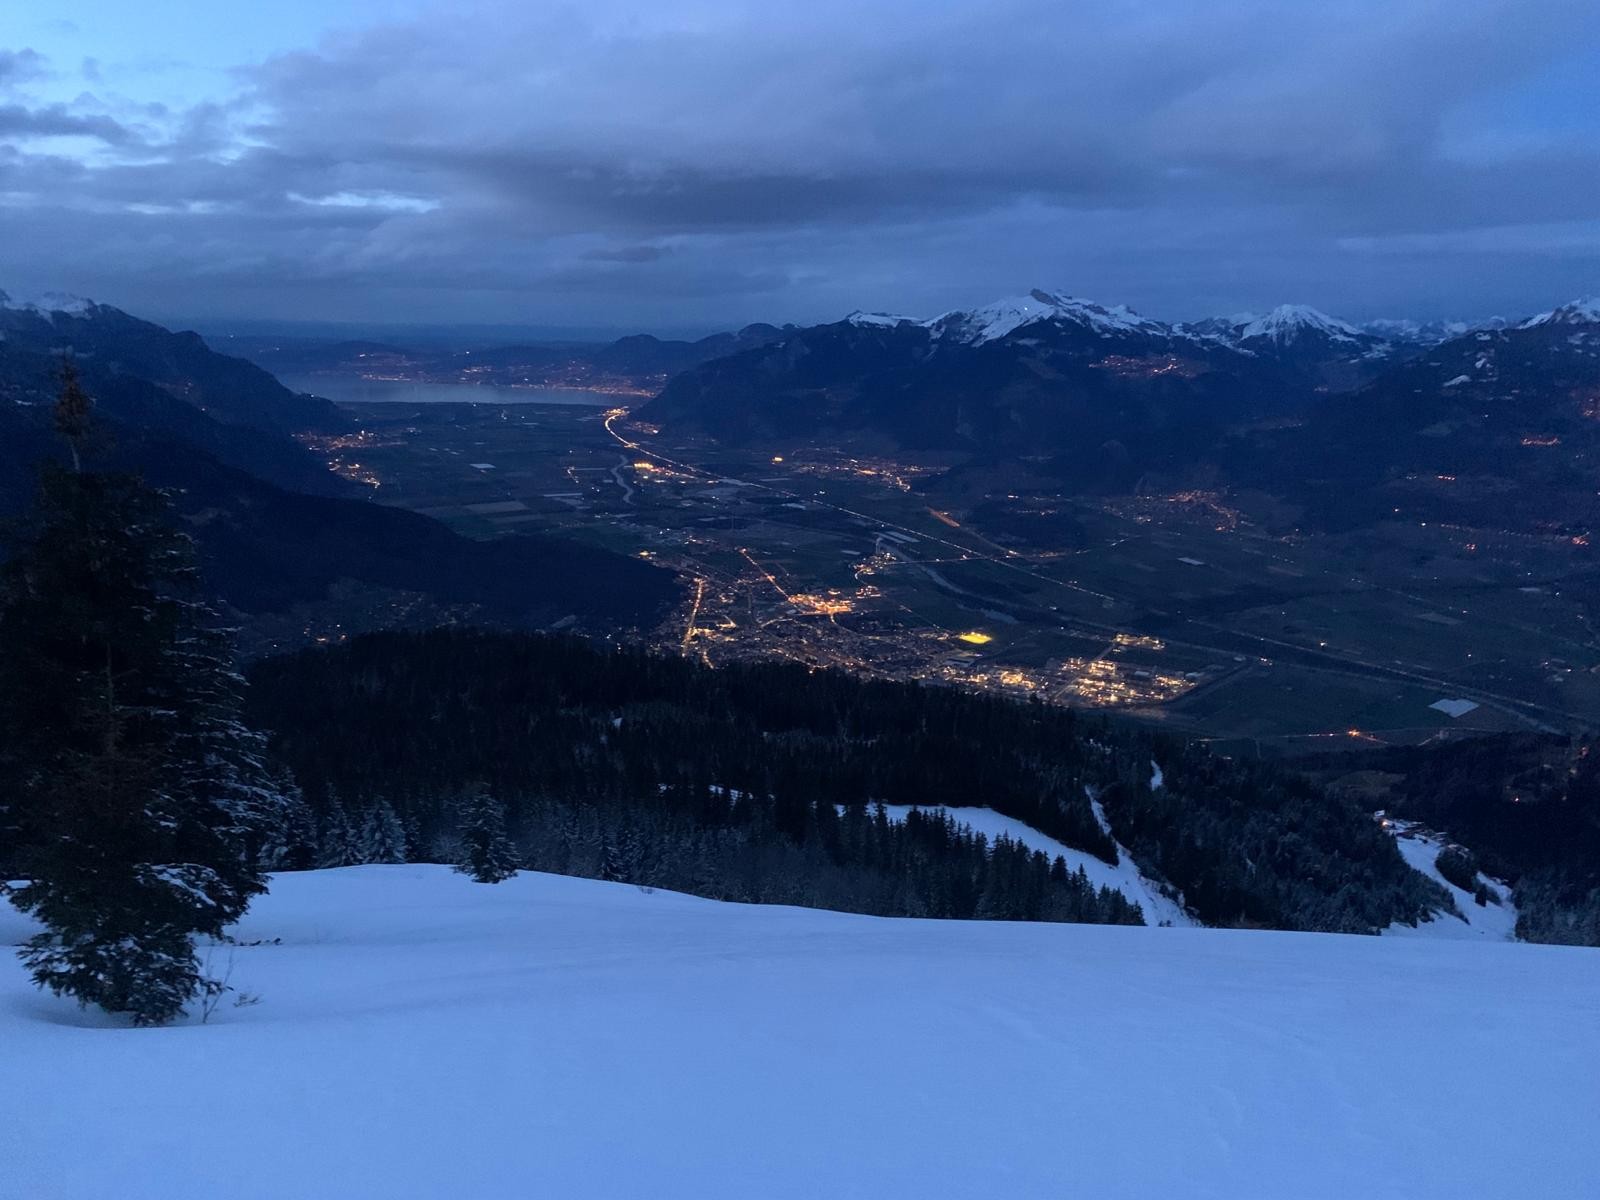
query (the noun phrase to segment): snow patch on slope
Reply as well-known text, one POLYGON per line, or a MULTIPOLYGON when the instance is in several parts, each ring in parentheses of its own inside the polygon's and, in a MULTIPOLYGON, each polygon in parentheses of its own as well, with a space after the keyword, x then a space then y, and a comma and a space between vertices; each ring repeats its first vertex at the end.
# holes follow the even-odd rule
MULTIPOLYGON (((1064 859, 1069 873, 1081 869, 1094 886, 1111 888, 1141 907, 1147 924, 1180 927, 1201 927, 1178 904, 1161 893, 1154 883, 1141 874, 1124 848, 1117 845, 1119 863, 1114 867, 1083 851, 1075 849, 1034 829, 1025 823, 985 807, 961 807, 884 805, 891 821, 902 822, 912 810, 943 814, 993 841, 1002 835, 1032 850, 1040 851, 1052 860, 1058 856, 1064 859)), ((1096 816, 1104 830, 1110 831, 1097 801, 1093 801, 1096 816)))
MULTIPOLYGON (((1092 790, 1085 785, 1093 814, 1101 828, 1112 840, 1119 859, 1119 870, 1126 869, 1132 876, 1128 886, 1137 893, 1129 896, 1142 905, 1148 924, 1176 927, 1202 927, 1201 923, 1190 915, 1179 898, 1175 900, 1164 893, 1158 886, 1139 871, 1126 847, 1116 839, 1101 802, 1092 790)), ((1152 759, 1153 775, 1150 787, 1164 786, 1164 776, 1152 759)))
POLYGON ((1414 823, 1383 817, 1379 814, 1383 827, 1395 838, 1397 847, 1407 864, 1447 890, 1455 903, 1458 913, 1438 912, 1434 920, 1415 926, 1395 924, 1382 931, 1385 935, 1499 941, 1514 941, 1517 915, 1511 888, 1505 884, 1480 875, 1489 891, 1500 899, 1500 904, 1477 905, 1472 893, 1460 888, 1443 877, 1435 865, 1439 854, 1449 843, 1447 839, 1414 823))

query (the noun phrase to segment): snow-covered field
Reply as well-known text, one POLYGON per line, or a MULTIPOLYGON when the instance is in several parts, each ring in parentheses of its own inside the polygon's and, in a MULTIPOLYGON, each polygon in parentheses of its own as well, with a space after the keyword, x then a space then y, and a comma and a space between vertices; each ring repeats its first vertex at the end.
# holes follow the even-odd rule
MULTIPOLYGON (((270 943, 235 950, 231 982, 262 1002, 218 1011, 207 1025, 124 1030, 31 989, 9 954, 0 964, 1 1196, 26 1200, 482 1197, 920 1197, 1165 1197, 1287 1200, 1523 1196, 1552 1200, 1600 1196, 1600 952, 1543 946, 1201 930, 911 921, 723 904, 626 886, 532 874, 484 887, 436 867, 388 866, 280 876, 238 933, 270 943)), ((0 905, 0 943, 21 938, 25 923, 0 905)))

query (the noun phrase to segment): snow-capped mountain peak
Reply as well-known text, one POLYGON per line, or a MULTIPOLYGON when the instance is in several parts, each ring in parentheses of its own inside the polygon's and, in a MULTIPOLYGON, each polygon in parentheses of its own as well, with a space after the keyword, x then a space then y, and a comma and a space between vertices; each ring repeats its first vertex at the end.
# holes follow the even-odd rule
POLYGON ((969 312, 953 312, 942 315, 929 324, 939 335, 976 345, 1003 338, 1026 325, 1041 321, 1069 322, 1101 334, 1128 333, 1168 334, 1170 330, 1159 322, 1148 320, 1125 306, 1108 307, 1058 292, 1035 289, 1024 295, 1008 297, 969 312))
POLYGON ((32 298, 14 297, 0 290, 0 309, 35 313, 44 316, 59 314, 79 317, 86 316, 97 306, 95 302, 86 298, 59 292, 47 292, 32 298))
POLYGON ((848 324, 860 328, 895 328, 902 324, 926 324, 901 315, 877 312, 867 312, 858 310, 849 314, 845 319, 848 324))
POLYGON ((1448 320, 1419 321, 1407 318, 1393 319, 1377 319, 1365 322, 1359 327, 1362 332, 1400 345, 1427 347, 1461 336, 1471 331, 1475 327, 1466 321, 1448 320))
POLYGON ((1546 325, 1579 325, 1600 324, 1600 296, 1589 296, 1574 301, 1528 319, 1521 324, 1520 328, 1531 328, 1546 325))
POLYGON ((1361 336, 1358 330, 1349 324, 1309 306, 1286 304, 1277 307, 1267 314, 1241 326, 1238 337, 1242 340, 1265 339, 1281 345, 1308 336, 1318 336, 1336 342, 1358 342, 1361 336))

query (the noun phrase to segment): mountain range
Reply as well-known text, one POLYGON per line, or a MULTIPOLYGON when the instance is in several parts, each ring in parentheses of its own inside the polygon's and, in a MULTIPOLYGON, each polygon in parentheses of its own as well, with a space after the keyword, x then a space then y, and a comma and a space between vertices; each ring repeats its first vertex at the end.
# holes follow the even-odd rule
POLYGON ((926 320, 859 312, 681 372, 638 415, 667 433, 711 437, 733 446, 840 440, 892 450, 960 452, 967 460, 943 482, 1024 470, 1063 490, 1126 491, 1162 483, 1223 482, 1291 497, 1316 519, 1342 524, 1397 510, 1390 492, 1420 472, 1467 482, 1442 503, 1478 496, 1504 517, 1507 505, 1486 499, 1512 489, 1530 490, 1513 508, 1531 524, 1594 525, 1594 456, 1600 449, 1600 305, 1582 300, 1517 323, 1497 321, 1475 328, 1390 323, 1363 329, 1303 306, 1186 324, 1159 323, 1126 309, 1040 291, 926 320))
MULTIPOLYGON (((1343 529, 1390 517, 1492 522, 1583 539, 1600 521, 1595 477, 1600 445, 1600 302, 1578 300, 1525 320, 1470 327, 1391 322, 1357 326, 1303 306, 1174 325, 1055 291, 1040 291, 924 320, 864 312, 814 327, 755 325, 691 343, 636 336, 605 345, 507 347, 474 353, 490 378, 579 362, 591 377, 666 381, 635 415, 671 436, 706 437, 734 447, 848 442, 855 449, 953 454, 957 466, 927 486, 959 501, 1023 482, 1062 491, 1113 492, 1201 483, 1260 490, 1289 501, 1304 526, 1343 529)), ((291 434, 348 432, 350 418, 330 402, 286 388, 265 369, 107 305, 61 296, 23 304, 0 294, 0 511, 17 511, 31 492, 31 464, 58 452, 47 418, 62 353, 71 353, 101 408, 114 460, 175 491, 217 588, 239 612, 279 612, 322 600, 342 584, 420 596, 521 625, 588 613, 606 622, 649 623, 677 594, 669 575, 633 560, 532 536, 473 542, 424 517, 373 504, 291 434)), ((407 351, 375 342, 286 350, 297 368, 407 351)))
POLYGON ((1290 428, 1250 432, 1231 453, 1230 475, 1237 479, 1257 481, 1302 500, 1314 521, 1344 527, 1398 514, 1416 520, 1445 520, 1585 538, 1600 522, 1600 302, 1581 299, 1514 324, 1473 330, 1437 344, 1381 373, 1367 386, 1309 407, 1302 422, 1290 428))
MULTIPOLYGON (((1296 370, 1330 374, 1312 381, 1342 387, 1370 376, 1384 363, 1468 329, 1464 323, 1380 321, 1358 327, 1303 305, 1284 305, 1264 315, 1244 314, 1173 325, 1144 318, 1124 307, 1109 307, 1038 289, 972 311, 956 311, 926 321, 882 313, 855 312, 845 319, 857 328, 922 328, 937 342, 975 346, 1002 340, 1029 326, 1019 337, 1035 336, 1042 322, 1114 337, 1139 334, 1178 350, 1228 348, 1296 370)), ((564 341, 444 347, 412 341, 357 340, 283 336, 230 338, 230 348, 273 372, 297 376, 324 374, 383 376, 391 373, 418 380, 476 382, 515 386, 583 386, 631 384, 636 391, 654 393, 673 375, 708 362, 777 343, 805 331, 801 326, 756 323, 689 342, 636 333, 607 343, 564 341)))
POLYGON ((1265 314, 1243 314, 1170 324, 1144 317, 1123 305, 1111 306, 1072 297, 1063 292, 1036 289, 1024 295, 1007 298, 975 310, 950 312, 927 321, 857 312, 845 319, 859 325, 912 325, 928 329, 937 340, 977 346, 1017 336, 1020 341, 1059 336, 1064 330, 1076 330, 1114 341, 1138 340, 1146 348, 1158 346, 1177 353, 1229 349, 1245 355, 1313 371, 1336 364, 1383 361, 1403 354, 1406 346, 1425 346, 1449 336, 1450 325, 1389 321, 1358 327, 1306 305, 1284 304, 1265 314))
POLYGON ((338 434, 352 425, 329 401, 293 392, 256 365, 212 351, 197 334, 170 331, 105 305, 59 298, 22 305, 0 297, 0 517, 19 513, 32 493, 35 466, 62 453, 49 419, 63 355, 70 355, 96 404, 101 428, 94 458, 108 466, 137 471, 172 494, 179 515, 197 542, 207 583, 236 613, 283 614, 339 596, 342 622, 359 610, 381 626, 403 609, 429 620, 451 613, 514 626, 539 626, 571 616, 605 626, 652 625, 675 600, 679 589, 670 573, 624 556, 557 539, 522 534, 485 542, 462 537, 434 519, 367 500, 289 433, 338 434))
POLYGON ((1235 424, 1284 416, 1302 408, 1333 379, 1370 377, 1399 347, 1307 309, 1284 308, 1257 320, 1171 325, 1129 311, 1039 290, 983 307, 923 320, 857 312, 839 322, 797 330, 767 344, 680 372, 638 415, 669 431, 700 433, 733 443, 846 438, 910 450, 967 452, 982 457, 1057 457, 1063 487, 1124 491, 1152 471, 1173 472, 1191 465, 1197 448, 1212 446, 1235 424))

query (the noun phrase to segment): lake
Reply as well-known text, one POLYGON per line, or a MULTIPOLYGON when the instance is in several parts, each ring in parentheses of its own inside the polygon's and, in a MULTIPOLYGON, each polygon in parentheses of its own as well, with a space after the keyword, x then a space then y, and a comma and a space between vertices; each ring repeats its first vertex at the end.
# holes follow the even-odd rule
POLYGON ((288 388, 297 392, 308 392, 338 403, 396 403, 419 404, 460 403, 505 404, 551 404, 608 407, 622 402, 623 398, 608 394, 567 388, 517 388, 483 384, 453 383, 422 383, 366 380, 355 376, 329 375, 283 375, 278 378, 288 388))

